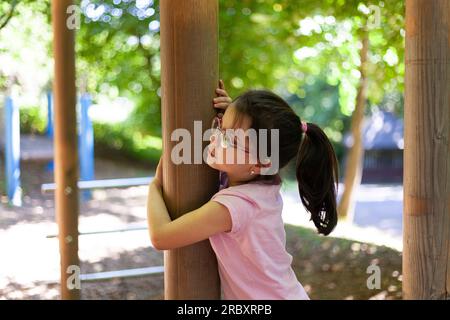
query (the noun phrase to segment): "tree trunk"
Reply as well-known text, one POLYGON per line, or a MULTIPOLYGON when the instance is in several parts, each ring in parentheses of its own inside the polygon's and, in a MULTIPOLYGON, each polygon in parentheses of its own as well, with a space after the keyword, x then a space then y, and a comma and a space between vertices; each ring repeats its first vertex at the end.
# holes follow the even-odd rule
POLYGON ((360 68, 360 83, 358 89, 355 109, 352 115, 351 124, 351 130, 352 144, 348 152, 345 171, 344 184, 344 188, 342 196, 338 205, 338 213, 341 218, 345 218, 349 221, 353 221, 355 201, 354 197, 355 193, 355 189, 359 186, 361 182, 363 162, 364 152, 362 129, 364 117, 364 112, 367 96, 367 65, 369 46, 367 30, 364 34, 362 41, 362 47, 360 53, 360 59, 361 63, 360 68))
POLYGON ((404 175, 403 246, 403 298, 408 299, 449 299, 450 283, 450 131, 450 0, 406 0, 406 25, 405 122, 404 175))
MULTIPOLYGON (((172 149, 177 143, 170 140, 172 132, 179 128, 185 128, 194 134, 194 121, 202 121, 203 130, 209 129, 214 115, 212 104, 218 82, 218 0, 162 0, 160 4, 161 12, 161 60, 163 151, 163 173, 164 197, 173 220, 183 214, 199 207, 208 201, 218 188, 218 173, 204 164, 185 164, 175 165, 171 158, 172 149)), ((164 252, 165 268, 165 299, 220 299, 220 284, 216 258, 208 240, 189 246, 164 252)))

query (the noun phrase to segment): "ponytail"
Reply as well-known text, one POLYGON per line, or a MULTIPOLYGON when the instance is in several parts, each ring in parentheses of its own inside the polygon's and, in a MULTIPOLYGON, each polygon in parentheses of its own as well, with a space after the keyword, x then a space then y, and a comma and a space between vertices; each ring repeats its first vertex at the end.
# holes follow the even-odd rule
POLYGON ((313 123, 307 123, 307 131, 303 133, 303 138, 298 151, 296 167, 296 174, 301 201, 307 210, 311 215, 311 219, 314 223, 319 233, 327 235, 333 230, 337 223, 338 218, 337 213, 336 199, 338 178, 338 164, 333 147, 328 138, 319 126, 313 123))

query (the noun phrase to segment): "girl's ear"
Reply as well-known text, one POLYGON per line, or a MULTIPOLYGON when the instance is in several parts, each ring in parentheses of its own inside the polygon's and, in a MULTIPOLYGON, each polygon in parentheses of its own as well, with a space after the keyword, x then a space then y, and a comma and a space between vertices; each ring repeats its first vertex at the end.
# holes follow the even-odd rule
POLYGON ((253 165, 251 169, 254 173, 255 174, 261 174, 261 170, 264 169, 269 168, 273 165, 272 164, 270 159, 265 159, 265 161, 259 162, 257 164, 253 165))

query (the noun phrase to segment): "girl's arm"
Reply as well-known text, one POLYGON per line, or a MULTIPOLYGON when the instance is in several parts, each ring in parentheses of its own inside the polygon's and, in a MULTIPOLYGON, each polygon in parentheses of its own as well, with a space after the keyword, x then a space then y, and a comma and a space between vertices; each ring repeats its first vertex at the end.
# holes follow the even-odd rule
POLYGON ((158 165, 157 173, 155 178, 149 187, 147 210, 148 224, 151 240, 155 248, 159 250, 167 250, 185 246, 204 240, 217 233, 230 231, 232 226, 232 221, 228 209, 224 206, 214 201, 210 201, 201 207, 182 216, 172 221, 170 217, 162 195, 160 165, 158 165))
MULTIPOLYGON (((155 178, 149 187, 147 210, 148 223, 151 240, 155 248, 161 250, 166 250, 184 246, 206 239, 217 233, 231 231, 232 225, 231 217, 227 208, 217 202, 210 201, 198 209, 185 214, 172 222, 162 195, 162 170, 160 161, 157 168, 155 178)), ((232 101, 225 89, 224 80, 219 80, 219 86, 216 90, 217 97, 213 101, 215 109, 216 108, 225 110, 232 101)))

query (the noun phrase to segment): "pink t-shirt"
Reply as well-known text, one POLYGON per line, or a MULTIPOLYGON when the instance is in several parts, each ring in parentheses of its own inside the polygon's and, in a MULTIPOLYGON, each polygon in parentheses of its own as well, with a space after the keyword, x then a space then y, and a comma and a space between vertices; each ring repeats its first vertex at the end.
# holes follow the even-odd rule
POLYGON ((232 228, 230 232, 219 233, 209 238, 212 247, 217 257, 224 299, 273 299, 309 299, 303 287, 298 281, 294 272, 291 267, 292 257, 286 250, 286 236, 281 214, 283 205, 280 193, 280 185, 272 185, 257 183, 250 183, 222 189, 210 199, 217 202, 228 208, 232 221, 232 228))

